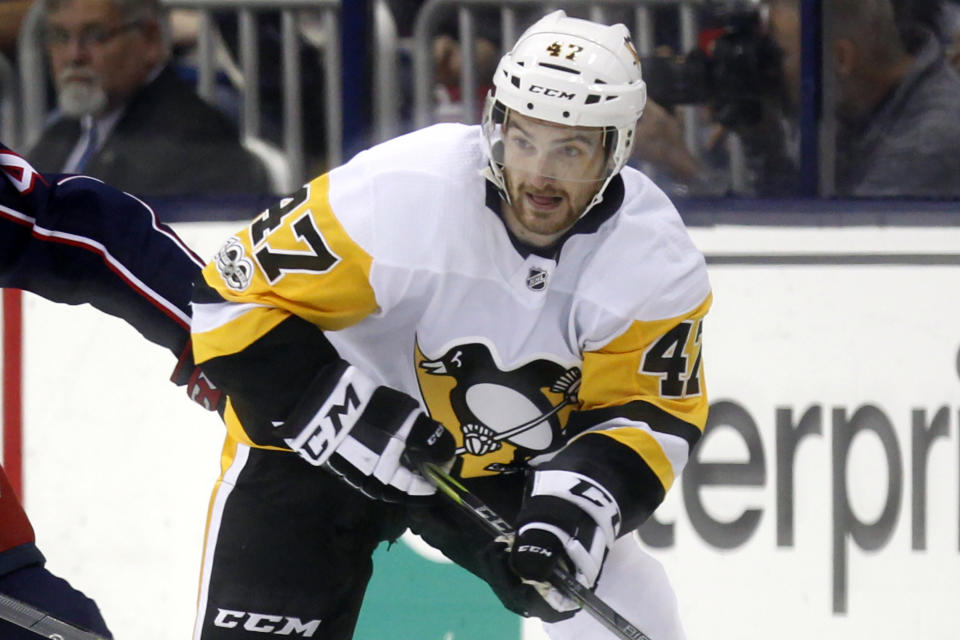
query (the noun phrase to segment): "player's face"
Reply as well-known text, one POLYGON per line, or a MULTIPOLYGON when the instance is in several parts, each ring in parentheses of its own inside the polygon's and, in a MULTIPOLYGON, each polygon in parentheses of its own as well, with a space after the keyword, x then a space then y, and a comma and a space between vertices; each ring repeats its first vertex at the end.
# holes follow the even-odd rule
POLYGON ((553 242, 579 218, 603 182, 605 175, 607 153, 603 144, 603 132, 601 128, 564 126, 511 113, 503 132, 503 163, 505 179, 511 202, 505 209, 507 223, 513 233, 530 244, 545 246, 553 242))
POLYGON ((67 0, 49 12, 46 24, 46 43, 61 108, 72 116, 98 113, 121 104, 139 87, 144 84, 150 72, 162 58, 163 47, 156 21, 127 21, 108 0, 67 0))

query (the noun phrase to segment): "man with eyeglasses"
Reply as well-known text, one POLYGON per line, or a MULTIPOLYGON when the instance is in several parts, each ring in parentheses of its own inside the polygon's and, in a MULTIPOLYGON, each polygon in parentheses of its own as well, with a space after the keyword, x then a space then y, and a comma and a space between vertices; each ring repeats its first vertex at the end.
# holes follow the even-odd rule
POLYGON ((235 125, 221 112, 203 101, 169 64, 169 48, 164 32, 162 10, 156 0, 44 0, 44 39, 57 96, 57 114, 28 155, 43 170, 88 174, 105 180, 124 190, 146 196, 197 193, 267 193, 271 191, 264 166, 241 145, 235 125))

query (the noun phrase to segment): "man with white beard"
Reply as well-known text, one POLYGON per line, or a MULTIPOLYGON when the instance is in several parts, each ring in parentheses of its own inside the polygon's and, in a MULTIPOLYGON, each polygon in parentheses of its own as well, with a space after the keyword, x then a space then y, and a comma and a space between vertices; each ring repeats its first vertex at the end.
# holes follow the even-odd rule
POLYGON ((124 190, 145 196, 217 192, 269 193, 267 173, 261 163, 241 146, 236 127, 225 115, 198 97, 191 87, 180 79, 169 63, 169 49, 163 26, 164 16, 157 0, 43 0, 46 48, 57 94, 58 111, 28 155, 43 170, 86 174, 103 179, 124 190))

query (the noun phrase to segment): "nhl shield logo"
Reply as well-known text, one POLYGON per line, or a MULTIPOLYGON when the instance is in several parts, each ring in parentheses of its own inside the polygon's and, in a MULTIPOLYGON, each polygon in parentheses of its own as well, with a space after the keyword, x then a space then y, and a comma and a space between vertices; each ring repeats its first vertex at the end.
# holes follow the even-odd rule
POLYGON ((548 275, 547 271, 537 267, 531 267, 526 279, 526 286, 533 291, 541 291, 545 289, 547 283, 548 275))

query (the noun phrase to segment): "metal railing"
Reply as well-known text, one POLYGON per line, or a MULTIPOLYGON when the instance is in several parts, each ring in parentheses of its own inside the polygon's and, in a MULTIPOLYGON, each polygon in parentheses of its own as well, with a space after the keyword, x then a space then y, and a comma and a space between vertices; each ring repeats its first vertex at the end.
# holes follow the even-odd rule
POLYGON ((374 102, 373 117, 373 142, 381 142, 394 137, 401 133, 399 110, 399 102, 400 88, 398 80, 400 42, 398 36, 396 22, 388 3, 384 0, 375 0, 373 10, 373 32, 374 36, 373 51, 373 98, 374 102))
POLYGON ((33 2, 23 20, 18 38, 17 63, 21 86, 21 110, 22 116, 20 142, 27 146, 32 145, 40 135, 47 117, 47 67, 42 42, 42 32, 43 24, 42 7, 40 2, 33 2))
POLYGON ((554 9, 585 10, 591 20, 606 22, 610 9, 632 9, 634 20, 632 27, 639 54, 650 54, 653 39, 650 9, 657 6, 679 6, 681 14, 681 46, 684 51, 692 49, 696 43, 696 6, 703 4, 703 0, 604 0, 589 2, 582 0, 554 0, 547 2, 532 2, 528 0, 428 0, 417 15, 414 36, 414 123, 418 128, 433 122, 433 97, 432 92, 433 62, 431 44, 444 10, 455 8, 457 12, 462 63, 460 92, 466 121, 471 121, 476 108, 475 100, 477 85, 474 50, 476 38, 473 10, 499 8, 501 41, 510 47, 519 34, 517 28, 517 16, 519 10, 540 9, 544 12, 554 9))
MULTIPOLYGON (((399 40, 396 25, 386 0, 374 0, 371 11, 373 100, 371 142, 378 142, 436 121, 432 43, 442 19, 456 11, 462 65, 460 71, 460 120, 475 123, 479 111, 477 87, 490 79, 477 77, 475 46, 477 34, 475 10, 499 10, 499 31, 502 47, 511 46, 533 11, 541 14, 558 7, 603 23, 615 17, 629 22, 639 54, 651 56, 654 43, 655 9, 671 7, 679 9, 677 42, 684 52, 697 46, 697 10, 704 0, 557 0, 538 2, 527 0, 428 0, 418 11, 411 40, 399 40), (400 121, 400 95, 412 89, 401 85, 398 67, 401 51, 412 56, 413 74, 411 123, 400 121)), ((308 87, 312 91, 323 90, 326 166, 334 167, 343 160, 343 94, 341 60, 341 0, 162 0, 166 7, 197 10, 200 19, 196 52, 199 94, 212 102, 218 68, 218 32, 211 13, 215 10, 236 11, 238 22, 236 64, 231 66, 240 98, 240 132, 245 141, 260 140, 262 120, 262 100, 256 80, 263 73, 278 73, 281 79, 282 119, 282 157, 289 175, 287 190, 306 179, 304 139, 303 86, 299 59, 303 42, 298 23, 299 12, 306 10, 321 12, 324 87, 308 87), (263 70, 257 34, 257 11, 280 11, 281 57, 279 70, 263 70)), ((20 144, 30 144, 37 138, 47 118, 46 63, 42 45, 40 3, 33 4, 21 31, 18 56, 20 84, 20 144)), ((687 148, 696 157, 700 157, 703 127, 696 106, 678 106, 687 148)), ((729 162, 734 183, 742 172, 742 156, 733 145, 729 162)))
POLYGON ((326 149, 327 164, 334 167, 342 160, 342 90, 340 70, 340 34, 338 17, 341 0, 163 0, 166 7, 199 10, 202 18, 198 45, 198 93, 207 100, 212 99, 217 69, 214 52, 214 26, 209 13, 214 10, 237 10, 239 26, 238 44, 239 64, 243 79, 240 128, 244 137, 259 137, 261 124, 261 103, 256 81, 249 80, 259 77, 261 71, 254 13, 265 10, 279 10, 281 15, 281 56, 283 151, 289 165, 291 188, 307 179, 305 163, 302 102, 303 88, 300 66, 301 39, 297 26, 297 13, 301 10, 317 10, 322 13, 324 34, 324 94, 326 149))
MULTIPOLYGON (((238 64, 242 80, 237 88, 241 95, 240 132, 244 139, 259 138, 262 121, 258 79, 261 71, 280 73, 282 90, 282 150, 289 172, 289 184, 283 186, 289 190, 306 179, 302 99, 303 87, 300 66, 301 37, 298 28, 298 12, 308 10, 321 12, 323 27, 324 86, 310 89, 324 91, 326 154, 327 165, 333 167, 342 161, 343 128, 339 14, 342 0, 162 0, 165 7, 197 10, 200 17, 197 47, 198 73, 198 94, 212 102, 217 71, 216 52, 216 28, 210 13, 215 10, 236 10, 238 17, 238 64), (255 19, 256 11, 280 11, 281 21, 281 70, 261 70, 255 19)), ((24 79, 21 97, 23 142, 31 145, 39 136, 47 117, 46 62, 42 44, 43 17, 40 3, 34 3, 25 18, 18 42, 19 76, 24 79)))
POLYGON ((20 127, 18 110, 19 104, 19 84, 16 71, 11 63, 4 55, 0 54, 0 140, 13 148, 17 148, 19 144, 19 133, 20 127))
MULTIPOLYGON (((501 55, 518 37, 518 15, 520 11, 539 10, 539 16, 556 9, 578 11, 590 20, 610 24, 615 9, 618 19, 623 19, 624 13, 632 14, 631 30, 639 54, 644 57, 653 54, 654 28, 653 9, 663 7, 677 8, 679 17, 677 40, 682 52, 692 51, 697 45, 699 28, 697 11, 706 0, 595 0, 589 3, 582 0, 555 0, 540 2, 525 0, 429 0, 417 14, 414 37, 414 96, 413 119, 416 127, 422 127, 438 120, 434 111, 432 40, 445 10, 456 9, 462 65, 460 79, 461 122, 476 122, 478 113, 475 44, 477 35, 473 12, 479 9, 500 9, 501 55)), ((692 156, 699 159, 703 156, 704 123, 699 109, 694 105, 676 105, 675 110, 682 123, 683 143, 692 156)), ((745 160, 742 146, 734 133, 727 133, 726 144, 730 187, 736 192, 743 190, 746 180, 745 160)))

